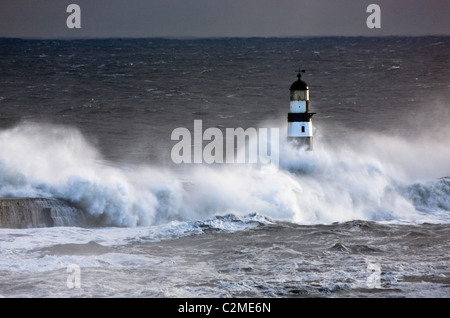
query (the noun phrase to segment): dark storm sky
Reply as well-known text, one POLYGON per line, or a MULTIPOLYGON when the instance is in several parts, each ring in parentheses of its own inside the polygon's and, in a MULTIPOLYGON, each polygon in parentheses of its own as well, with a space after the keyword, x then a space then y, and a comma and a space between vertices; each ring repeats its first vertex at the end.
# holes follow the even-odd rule
POLYGON ((328 35, 349 36, 362 35, 369 36, 392 35, 450 35, 450 0, 283 0, 0 0, 0 37, 46 38, 123 37, 212 37, 235 36, 239 37, 256 36, 319 36, 328 35), (69 15, 66 11, 67 6, 72 3, 78 4, 81 8, 81 29, 68 29, 65 21, 69 15), (381 29, 369 29, 366 25, 366 20, 370 13, 365 12, 370 3, 378 4, 381 9, 381 29))

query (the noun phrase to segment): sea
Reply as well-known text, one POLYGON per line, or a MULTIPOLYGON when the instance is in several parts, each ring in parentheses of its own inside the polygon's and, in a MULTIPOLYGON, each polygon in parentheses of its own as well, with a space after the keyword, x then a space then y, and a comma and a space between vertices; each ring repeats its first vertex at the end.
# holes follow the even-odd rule
MULTIPOLYGON (((63 226, 0 229, 0 297, 11 298, 340 298, 450 298, 450 36, 423 37, 361 37, 120 39, 52 40, 0 38, 0 198, 57 198, 77 208, 91 220, 83 226, 67 223, 63 226), (230 128, 278 131, 279 139, 269 146, 278 163, 174 161, 173 152, 180 140, 172 135, 178 127, 194 136, 194 122, 201 121, 203 131, 213 127, 225 133, 230 128), (314 136, 312 151, 294 146, 286 140, 289 89, 302 68, 302 80, 308 84, 314 136)), ((204 137, 200 144, 191 143, 193 156, 195 146, 206 147, 212 141, 204 137)))

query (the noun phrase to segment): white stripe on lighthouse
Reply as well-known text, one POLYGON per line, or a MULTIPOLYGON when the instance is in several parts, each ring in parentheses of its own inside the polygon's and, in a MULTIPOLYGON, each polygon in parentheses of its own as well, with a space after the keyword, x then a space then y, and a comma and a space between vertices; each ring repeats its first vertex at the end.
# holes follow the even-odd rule
POLYGON ((290 137, 312 137, 313 135, 312 123, 310 122, 288 122, 288 127, 287 136, 290 137))
POLYGON ((290 102, 290 112, 293 113, 305 113, 306 111, 306 101, 304 100, 294 100, 290 102))

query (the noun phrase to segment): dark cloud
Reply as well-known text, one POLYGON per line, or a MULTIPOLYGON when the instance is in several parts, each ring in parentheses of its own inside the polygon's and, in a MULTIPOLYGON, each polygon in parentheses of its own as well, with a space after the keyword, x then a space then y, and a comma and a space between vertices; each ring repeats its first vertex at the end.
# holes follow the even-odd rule
POLYGON ((176 0, 13 0, 1 0, 0 5, 0 36, 13 37, 42 37, 46 38, 77 37, 209 37, 236 36, 309 36, 332 35, 413 35, 450 34, 450 1, 446 0, 357 0, 176 0), (73 2, 81 7, 82 29, 68 29, 66 25, 66 7, 73 2), (369 14, 365 10, 370 3, 377 3, 381 8, 381 29, 369 29, 366 25, 366 20, 369 14))

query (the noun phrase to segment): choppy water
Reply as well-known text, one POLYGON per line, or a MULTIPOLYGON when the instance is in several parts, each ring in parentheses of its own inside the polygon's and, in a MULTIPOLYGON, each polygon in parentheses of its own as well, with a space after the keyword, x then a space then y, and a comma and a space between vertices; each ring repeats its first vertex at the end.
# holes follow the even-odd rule
POLYGON ((0 295, 7 297, 310 297, 449 297, 450 146, 449 129, 450 42, 448 37, 395 38, 328 38, 282 39, 40 41, 0 40, 0 197, 55 197, 69 201, 97 220, 91 227, 64 227, 0 230, 0 295), (173 164, 170 157, 172 129, 184 126, 192 131, 196 118, 205 128, 276 127, 280 129, 279 168, 269 169, 247 165, 173 164), (290 91, 298 66, 307 70, 303 78, 309 85, 315 132, 313 153, 295 149, 284 141, 290 91), (80 289, 68 286, 72 266, 79 268, 80 289))

